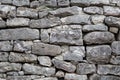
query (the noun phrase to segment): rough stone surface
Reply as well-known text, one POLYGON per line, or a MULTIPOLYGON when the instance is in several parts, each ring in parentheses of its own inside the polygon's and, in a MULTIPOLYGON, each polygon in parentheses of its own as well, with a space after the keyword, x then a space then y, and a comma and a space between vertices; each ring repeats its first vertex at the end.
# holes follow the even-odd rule
POLYGON ((12 0, 0 0, 1 3, 4 4, 12 4, 12 0))
POLYGON ((6 28, 6 22, 4 20, 0 19, 0 28, 6 28))
POLYGON ((120 41, 114 41, 111 45, 113 54, 118 55, 120 55, 120 41))
POLYGON ((0 61, 4 61, 2 62, 8 61, 8 56, 10 55, 6 52, 0 52, 0 61))
POLYGON ((105 16, 103 15, 94 15, 92 16, 91 17, 91 21, 93 24, 97 24, 102 23, 104 22, 105 16))
POLYGON ((113 33, 117 34, 119 30, 117 27, 110 27, 109 31, 113 33))
POLYGON ((30 0, 13 0, 13 5, 18 6, 29 6, 30 4, 30 0))
POLYGON ((63 6, 61 7, 68 6, 69 6, 70 3, 69 0, 58 0, 58 6, 63 6))
POLYGON ((120 64, 120 56, 112 56, 111 60, 109 61, 113 64, 120 64))
POLYGON ((49 78, 45 78, 33 79, 36 80, 59 80, 55 77, 47 77, 49 78))
POLYGON ((12 47, 12 43, 8 41, 1 41, 0 44, 0 51, 11 51, 13 46, 12 47))

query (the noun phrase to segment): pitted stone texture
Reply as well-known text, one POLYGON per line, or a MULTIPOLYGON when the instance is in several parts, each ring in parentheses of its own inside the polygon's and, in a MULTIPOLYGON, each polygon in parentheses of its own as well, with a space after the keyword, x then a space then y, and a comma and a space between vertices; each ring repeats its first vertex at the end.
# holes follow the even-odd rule
POLYGON ((50 57, 46 56, 41 56, 39 57, 38 58, 39 64, 44 66, 48 66, 48 67, 52 65, 50 57))
POLYGON ((114 41, 111 45, 113 54, 118 55, 120 55, 120 41, 114 41))
POLYGON ((87 76, 85 75, 80 75, 72 73, 66 73, 65 76, 65 80, 88 80, 87 76))
POLYGON ((94 31, 96 32, 91 32, 87 34, 84 36, 84 40, 86 44, 98 44, 111 43, 115 40, 114 34, 113 34, 110 32, 98 32, 94 31))
POLYGON ((105 6, 103 7, 104 9, 104 14, 108 16, 108 15, 111 16, 120 16, 120 8, 118 7, 105 6))
POLYGON ((71 5, 70 4, 69 0, 58 0, 58 6, 63 6, 61 7, 67 6, 71 5))
POLYGON ((104 22, 105 16, 103 15, 92 15, 91 18, 91 22, 94 24, 99 24, 104 22))
POLYGON ((98 65, 98 69, 97 73, 100 74, 107 74, 116 75, 120 75, 120 66, 118 65, 98 65))
POLYGON ((77 71, 76 69, 77 74, 83 74, 81 75, 86 74, 91 74, 96 72, 96 68, 94 64, 83 63, 79 63, 77 66, 77 71))
POLYGON ((60 44, 74 45, 83 45, 82 33, 81 26, 79 25, 66 25, 62 26, 64 27, 60 26, 51 30, 50 37, 50 43, 58 44, 62 45, 60 44))
POLYGON ((53 59, 52 62, 56 68, 61 69, 68 72, 74 72, 76 70, 76 66, 69 62, 61 61, 63 60, 53 59))
POLYGON ((18 63, 14 63, 4 62, 0 62, 0 72, 4 72, 15 71, 20 71, 22 66, 22 65, 18 63))
POLYGON ((10 52, 9 59, 10 62, 36 62, 37 60, 37 56, 32 54, 18 53, 14 52, 10 52))
POLYGON ((8 41, 1 41, 0 44, 0 51, 11 51, 13 46, 12 47, 12 43, 8 41))
POLYGON ((17 16, 19 17, 23 17, 34 18, 38 18, 38 13, 36 12, 39 12, 35 9, 28 8, 24 7, 18 7, 17 10, 17 16))
POLYGON ((38 75, 51 76, 55 74, 55 68, 51 67, 45 67, 37 66, 30 64, 25 63, 23 66, 23 71, 24 69, 25 74, 29 74, 38 75))
POLYGON ((61 22, 59 18, 57 17, 54 17, 50 18, 45 18, 37 20, 31 20, 30 23, 30 27, 33 28, 50 28, 61 24, 61 22))
POLYGON ((110 62, 113 64, 120 64, 120 56, 112 56, 110 62))
POLYGON ((61 54, 61 50, 60 46, 47 44, 41 43, 38 42, 37 44, 37 42, 33 44, 32 49, 32 53, 38 55, 42 55, 55 56, 59 54, 61 54))
POLYGON ((75 62, 79 61, 83 61, 83 57, 85 57, 85 48, 82 46, 70 46, 70 50, 64 53, 63 55, 63 59, 69 61, 75 61, 75 62))
POLYGON ((5 52, 0 52, 0 61, 4 61, 4 62, 8 61, 8 59, 9 53, 5 52))
POLYGON ((48 78, 44 78, 34 79, 35 80, 59 80, 55 77, 46 77, 48 78))
POLYGON ((84 25, 87 24, 91 24, 90 20, 90 16, 88 15, 72 15, 74 16, 70 16, 62 18, 61 17, 61 22, 64 24, 80 24, 84 25))
POLYGON ((90 14, 103 14, 103 9, 100 7, 96 7, 90 6, 92 7, 86 7, 84 8, 84 12, 90 14))
POLYGON ((18 6, 29 6, 30 4, 30 0, 13 0, 13 5, 18 6))
POLYGON ((107 45, 100 45, 96 46, 87 46, 86 50, 87 48, 87 58, 88 62, 92 63, 96 63, 101 64, 108 63, 110 59, 111 54, 112 50, 111 52, 111 47, 107 45))
POLYGON ((112 26, 120 28, 120 18, 110 16, 105 18, 105 23, 109 26, 111 26, 114 27, 112 26))
POLYGON ((36 29, 22 28, 18 28, 14 29, 10 29, 0 30, 0 40, 19 40, 17 39, 24 40, 28 40, 39 39, 39 31, 36 29))
POLYGON ((82 8, 81 7, 73 6, 74 7, 61 8, 57 9, 53 11, 49 11, 50 14, 57 16, 63 17, 72 15, 83 14, 82 8))
POLYGON ((98 31, 108 31, 108 27, 106 25, 102 24, 98 24, 94 25, 87 25, 83 26, 83 32, 87 32, 98 31))

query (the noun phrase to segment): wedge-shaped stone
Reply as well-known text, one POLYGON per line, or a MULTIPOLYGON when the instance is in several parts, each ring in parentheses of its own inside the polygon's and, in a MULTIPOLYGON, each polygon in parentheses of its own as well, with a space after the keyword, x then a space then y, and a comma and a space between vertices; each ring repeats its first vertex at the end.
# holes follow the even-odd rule
POLYGON ((51 67, 45 67, 37 66, 25 63, 23 66, 23 71, 24 69, 25 74, 29 74, 38 75, 51 76, 55 74, 55 68, 51 67))
POLYGON ((63 60, 53 59, 52 62, 56 68, 61 69, 68 72, 74 72, 76 69, 75 65, 71 64, 73 63, 62 61, 63 60))
POLYGON ((13 0, 13 5, 18 6, 29 6, 30 4, 30 0, 13 0))
POLYGON ((84 36, 84 40, 86 44, 98 44, 111 43, 115 40, 114 34, 113 34, 110 32, 91 32, 89 33, 84 36))
POLYGON ((35 29, 23 28, 18 28, 14 29, 10 29, 0 30, 0 40, 19 40, 17 39, 24 40, 28 40, 39 39, 39 30, 35 29))
POLYGON ((111 45, 113 54, 118 55, 120 55, 120 41, 114 41, 111 45))
POLYGON ((8 41, 1 41, 0 44, 0 51, 11 51, 13 46, 12 47, 12 43, 8 41))
POLYGON ((100 45, 96 46, 87 46, 86 50, 87 48, 87 58, 88 62, 93 63, 99 63, 103 64, 104 63, 108 63, 110 59, 111 54, 112 50, 111 52, 111 47, 107 45, 100 45))
POLYGON ((92 15, 91 18, 91 22, 94 24, 99 24, 104 22, 105 16, 103 15, 92 15))
POLYGON ((55 56, 59 54, 61 54, 61 50, 60 46, 47 44, 41 43, 37 42, 39 43, 34 43, 32 47, 32 53, 35 54, 40 55, 44 55, 55 56))

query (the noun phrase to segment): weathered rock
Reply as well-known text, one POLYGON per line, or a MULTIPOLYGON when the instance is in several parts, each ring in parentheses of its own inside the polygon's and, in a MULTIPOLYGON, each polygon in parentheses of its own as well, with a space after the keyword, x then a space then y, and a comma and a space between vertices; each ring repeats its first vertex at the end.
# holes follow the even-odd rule
POLYGON ((6 28, 6 22, 4 20, 0 19, 0 28, 6 28))
POLYGON ((98 69, 97 73, 100 74, 109 74, 116 75, 120 75, 120 66, 118 65, 98 65, 98 69))
POLYGON ((104 13, 105 15, 114 16, 120 16, 120 8, 116 7, 106 6, 102 7, 104 8, 104 13))
POLYGON ((45 18, 37 20, 31 20, 30 23, 30 27, 33 28, 50 28, 61 24, 61 22, 59 18, 57 17, 54 17, 50 18, 45 18))
POLYGON ((42 43, 43 42, 50 42, 50 38, 49 34, 51 33, 51 29, 41 29, 41 35, 40 35, 42 43))
POLYGON ((89 33, 84 36, 84 40, 86 44, 99 44, 110 43, 114 41, 115 39, 114 34, 113 34, 110 32, 91 32, 89 33))
POLYGON ((120 1, 118 0, 110 0, 110 3, 114 4, 118 6, 120 6, 120 1))
POLYGON ((97 46, 87 46, 86 50, 87 48, 87 58, 88 62, 93 63, 101 63, 99 64, 103 63, 101 64, 105 63, 108 63, 110 59, 111 54, 111 50, 110 46, 106 45, 101 45, 97 46))
POLYGON ((29 54, 19 53, 11 52, 9 56, 9 61, 12 62, 33 62, 37 61, 37 56, 33 55, 34 54, 29 54))
POLYGON ((31 9, 32 8, 36 8, 40 6, 40 5, 39 1, 32 1, 30 4, 31 9))
POLYGON ((62 71, 57 71, 55 75, 57 77, 61 78, 65 76, 65 73, 62 71))
POLYGON ((76 69, 77 74, 83 74, 81 75, 86 74, 91 74, 96 72, 96 68, 94 64, 81 63, 80 62, 77 66, 77 71, 76 69))
POLYGON ((68 72, 74 72, 76 69, 76 67, 72 64, 70 62, 66 62, 61 60, 55 59, 53 59, 52 62, 56 68, 61 69, 68 72))
POLYGON ((94 15, 92 16, 91 17, 91 21, 93 24, 97 24, 102 23, 104 22, 105 16, 103 15, 94 15))
MULTIPOLYGON (((57 0, 46 0, 45 2, 47 6, 52 7, 56 7, 57 5, 57 0)), ((39 1, 40 1, 41 0, 39 0, 39 1)))
POLYGON ((110 27, 109 31, 113 33, 117 34, 119 29, 116 27, 110 27))
POLYGON ((4 62, 0 62, 0 72, 4 72, 15 71, 20 71, 22 66, 21 64, 15 63, 4 62))
POLYGON ((90 76, 90 80, 101 80, 101 76, 97 74, 94 74, 90 76))
POLYGON ((44 17, 48 16, 49 12, 50 11, 41 11, 37 14, 39 14, 39 18, 44 18, 44 17))
POLYGON ((3 62, 8 61, 8 56, 10 55, 6 52, 0 52, 0 61, 5 61, 3 62))
POLYGON ((72 73, 66 73, 65 76, 65 80, 88 80, 87 76, 85 75, 80 75, 72 73))
POLYGON ((73 61, 77 62, 78 61, 82 61, 83 59, 84 56, 85 58, 85 48, 82 46, 76 46, 78 47, 74 46, 71 46, 70 49, 71 50, 63 54, 63 59, 69 61, 73 61))
POLYGON ((6 78, 7 75, 4 73, 0 73, 0 78, 6 78))
POLYGON ((38 57, 39 64, 45 66, 51 66, 52 65, 50 57, 46 56, 42 56, 38 57))
POLYGON ((118 32, 117 39, 119 42, 120 40, 120 32, 118 32))
POLYGON ((27 18, 16 18, 12 19, 7 19, 7 23, 6 21, 7 26, 12 27, 18 27, 21 26, 19 27, 24 26, 29 26, 29 21, 31 21, 27 18))
POLYGON ((120 55, 120 41, 114 41, 111 45, 113 54, 118 55, 120 55))
POLYGON ((0 0, 0 3, 5 4, 12 4, 12 0, 0 0))
POLYGON ((88 15, 72 15, 74 16, 70 16, 63 18, 61 18, 61 22, 64 24, 90 24, 91 23, 90 20, 90 16, 88 15))
POLYGON ((41 43, 34 43, 32 47, 32 53, 35 54, 40 55, 44 55, 55 56, 59 54, 61 54, 61 50, 60 46, 47 44, 41 43))
POLYGON ((0 44, 0 51, 11 51, 13 46, 12 47, 12 43, 8 41, 1 41, 0 44))
POLYGON ((44 78, 34 79, 35 80, 59 80, 55 77, 46 77, 48 78, 44 78))
POLYGON ((37 66, 29 64, 28 65, 27 63, 23 65, 23 69, 26 75, 27 74, 31 74, 36 75, 34 74, 39 75, 51 76, 55 74, 55 68, 49 67, 45 67, 37 66))
POLYGON ((61 7, 67 6, 71 5, 70 4, 69 0, 58 0, 58 6, 63 6, 61 7))
POLYGON ((83 14, 82 8, 81 7, 73 6, 74 7, 61 8, 58 9, 53 11, 49 11, 50 14, 57 16, 63 17, 72 15, 83 14))
POLYGON ((109 61, 113 64, 120 64, 120 56, 112 56, 111 60, 109 61))
POLYGON ((19 28, 15 29, 10 29, 0 30, 0 40, 19 40, 17 39, 24 40, 28 40, 39 39, 39 31, 36 29, 22 28, 19 28))
POLYGON ((106 25, 102 24, 97 24, 95 25, 87 25, 83 26, 83 31, 86 32, 99 31, 107 31, 108 29, 108 27, 106 25))
POLYGON ((29 6, 30 4, 30 0, 13 0, 13 5, 18 6, 29 6))
POLYGON ((60 25, 57 30, 57 27, 55 30, 55 28, 51 30, 50 37, 50 43, 58 44, 62 45, 60 44, 74 45, 83 45, 82 33, 81 26, 79 25, 67 25, 69 26, 65 25, 63 27, 61 26, 60 25))
POLYGON ((105 19, 105 23, 109 26, 116 27, 120 28, 120 18, 109 16, 111 17, 106 17, 105 19))
POLYGON ((32 9, 24 7, 20 7, 18 8, 17 9, 17 16, 19 17, 23 17, 34 18, 38 18, 38 14, 36 9, 32 9))
POLYGON ((84 8, 84 12, 90 14, 103 14, 103 9, 100 7, 95 7, 91 6, 93 7, 86 7, 84 8))

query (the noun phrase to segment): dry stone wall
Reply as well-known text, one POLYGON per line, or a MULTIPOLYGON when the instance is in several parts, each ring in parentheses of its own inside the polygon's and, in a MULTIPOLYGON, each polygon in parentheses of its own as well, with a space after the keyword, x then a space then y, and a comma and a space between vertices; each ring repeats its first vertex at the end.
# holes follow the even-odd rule
POLYGON ((0 0, 0 80, 120 80, 120 22, 120 0, 0 0))

